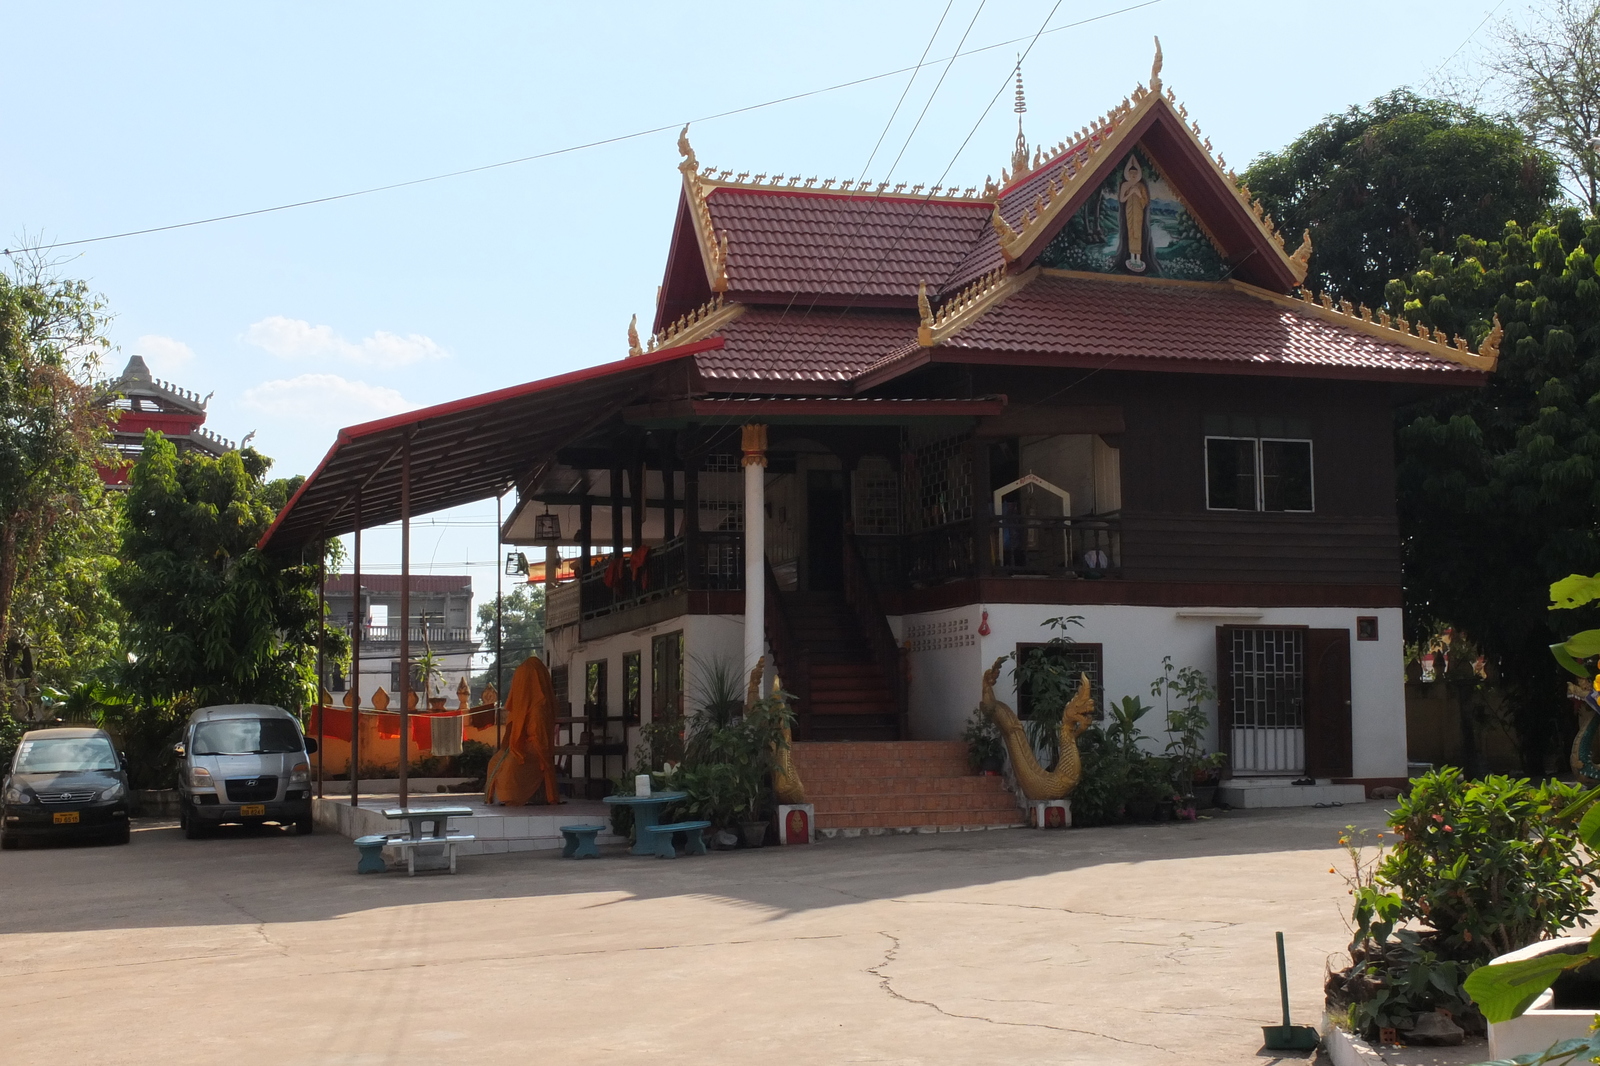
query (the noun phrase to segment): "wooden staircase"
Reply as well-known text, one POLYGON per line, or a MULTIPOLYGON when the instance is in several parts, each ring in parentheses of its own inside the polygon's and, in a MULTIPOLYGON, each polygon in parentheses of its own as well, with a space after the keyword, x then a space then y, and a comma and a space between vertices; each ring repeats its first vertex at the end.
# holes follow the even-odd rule
POLYGON ((873 645, 862 632, 857 614, 839 592, 790 592, 781 594, 789 631, 805 675, 802 689, 806 696, 804 735, 814 741, 890 741, 899 739, 899 716, 895 697, 888 687, 886 667, 875 658, 873 645))
POLYGON ((796 742, 791 751, 810 803, 814 803, 818 830, 842 830, 848 835, 862 831, 958 829, 1023 825, 1019 804, 1000 776, 977 776, 968 767, 964 741, 886 741, 873 743, 796 742))

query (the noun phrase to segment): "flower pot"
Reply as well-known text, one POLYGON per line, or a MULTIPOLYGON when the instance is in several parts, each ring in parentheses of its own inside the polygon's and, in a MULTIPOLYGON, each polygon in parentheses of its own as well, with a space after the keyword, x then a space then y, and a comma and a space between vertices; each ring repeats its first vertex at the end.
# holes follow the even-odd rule
POLYGON ((769 822, 764 821, 741 822, 742 833, 747 847, 758 848, 764 845, 769 822))
POLYGON ((1000 772, 1003 764, 1001 758, 997 757, 989 757, 982 760, 980 767, 981 772, 985 775, 994 775, 1000 772))
MULTIPOLYGON (((1580 1038, 1587 1035, 1600 1006, 1591 1006, 1596 976, 1588 971, 1600 970, 1600 964, 1592 963, 1563 975, 1552 988, 1542 993, 1521 1017, 1488 1025, 1489 1058, 1506 1059, 1519 1055, 1541 1052, 1557 1041, 1580 1038)), ((1588 937, 1566 937, 1537 943, 1491 960, 1495 964, 1517 962, 1555 952, 1582 953, 1588 945, 1588 937)))
POLYGON ((441 712, 446 710, 447 697, 431 697, 427 700, 430 711, 435 712, 441 712))
POLYGON ((1150 822, 1155 820, 1158 810, 1159 801, 1142 797, 1136 797, 1128 800, 1125 805, 1125 816, 1129 821, 1140 822, 1150 822))
POLYGON ((1217 788, 1216 784, 1198 784, 1193 787, 1194 808, 1199 809, 1210 809, 1214 807, 1217 788))

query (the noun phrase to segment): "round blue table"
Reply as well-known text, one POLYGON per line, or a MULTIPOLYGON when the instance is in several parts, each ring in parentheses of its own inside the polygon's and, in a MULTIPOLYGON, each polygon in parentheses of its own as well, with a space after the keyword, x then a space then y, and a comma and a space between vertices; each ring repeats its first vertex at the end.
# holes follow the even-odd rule
POLYGON ((610 804, 621 804, 632 808, 635 821, 635 842, 630 850, 631 854, 655 856, 655 846, 646 830, 659 823, 661 810, 667 805, 687 798, 687 792, 672 791, 667 792, 655 792, 648 796, 618 795, 604 797, 603 802, 610 804))

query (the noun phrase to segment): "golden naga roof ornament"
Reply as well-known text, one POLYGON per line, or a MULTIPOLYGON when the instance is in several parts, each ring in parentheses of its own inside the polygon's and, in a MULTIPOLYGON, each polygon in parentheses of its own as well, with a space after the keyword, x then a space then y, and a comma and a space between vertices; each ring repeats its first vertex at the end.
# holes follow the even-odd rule
MULTIPOLYGON (((1493 372, 1496 368, 1504 331, 1498 316, 1494 316, 1492 326, 1482 339, 1475 354, 1465 336, 1451 336, 1441 329, 1410 321, 1404 316, 1392 317, 1382 309, 1374 312, 1365 305, 1353 307, 1347 298, 1335 302, 1330 294, 1323 292, 1314 297, 1309 289, 1297 289, 1298 305, 1318 316, 1355 329, 1381 340, 1403 344, 1416 350, 1477 370, 1493 372)), ((1284 298, 1236 283, 1237 287, 1261 298, 1289 302, 1284 298)))
POLYGON ((918 330, 918 344, 922 347, 930 347, 954 335, 980 317, 996 304, 1024 288, 1039 276, 1040 268, 1036 267, 1019 274, 1009 274, 1003 265, 985 274, 941 304, 935 314, 928 304, 924 288, 919 294, 919 310, 923 318, 918 330))
POLYGON ((689 344, 704 339, 743 314, 745 308, 743 304, 725 302, 720 292, 705 304, 667 324, 662 331, 652 336, 646 344, 641 345, 636 326, 637 315, 629 327, 629 357, 635 357, 689 344))
POLYGON ((684 180, 686 194, 694 220, 698 241, 711 289, 716 293, 724 292, 728 289, 727 266, 727 236, 717 236, 706 201, 711 188, 700 173, 696 157, 687 136, 689 126, 685 124, 678 138, 678 149, 683 158, 679 165, 684 180))
POLYGON ((1313 250, 1312 239, 1308 228, 1303 231, 1303 236, 1301 244, 1289 258, 1294 265, 1297 283, 1303 282, 1308 272, 1309 266, 1309 260, 1313 250))

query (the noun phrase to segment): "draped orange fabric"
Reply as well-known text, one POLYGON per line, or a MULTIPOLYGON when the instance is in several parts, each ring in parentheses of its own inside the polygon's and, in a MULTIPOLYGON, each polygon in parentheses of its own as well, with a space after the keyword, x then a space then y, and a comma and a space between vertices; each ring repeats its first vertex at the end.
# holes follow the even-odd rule
POLYGON ((516 669, 504 704, 508 721, 502 744, 491 760, 486 777, 485 803, 510 805, 555 804, 560 803, 553 756, 556 711, 554 694, 548 669, 538 657, 530 657, 516 669))

